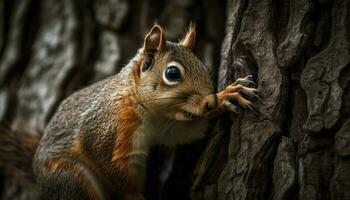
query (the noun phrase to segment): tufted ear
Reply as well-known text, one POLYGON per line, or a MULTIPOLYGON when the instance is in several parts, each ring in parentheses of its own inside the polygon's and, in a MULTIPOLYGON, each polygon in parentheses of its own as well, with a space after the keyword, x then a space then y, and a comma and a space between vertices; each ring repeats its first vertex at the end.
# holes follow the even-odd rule
POLYGON ((153 51, 159 52, 164 50, 166 43, 163 30, 158 24, 154 25, 148 34, 146 35, 144 43, 144 48, 146 51, 147 52, 155 52, 153 51))
POLYGON ((195 25, 194 23, 190 23, 188 29, 188 30, 184 37, 180 40, 180 44, 187 48, 191 50, 193 50, 193 49, 195 45, 196 34, 195 25))
POLYGON ((143 50, 145 58, 142 68, 142 72, 146 70, 151 69, 154 61, 154 55, 155 53, 159 53, 165 50, 166 44, 166 42, 163 29, 158 25, 156 25, 158 24, 154 25, 150 31, 146 36, 144 40, 144 45, 143 50))

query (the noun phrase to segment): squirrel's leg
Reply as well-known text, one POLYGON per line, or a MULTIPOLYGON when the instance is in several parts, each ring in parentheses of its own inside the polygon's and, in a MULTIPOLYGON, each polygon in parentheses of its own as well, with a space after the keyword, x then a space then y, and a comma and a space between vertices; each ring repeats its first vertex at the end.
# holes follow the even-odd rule
POLYGON ((242 78, 237 79, 234 83, 228 86, 222 91, 215 94, 208 95, 204 100, 203 103, 206 108, 209 112, 205 112, 204 116, 208 118, 213 118, 217 116, 226 110, 228 111, 238 113, 238 108, 234 104, 229 101, 234 99, 240 106, 254 110, 254 107, 251 101, 248 100, 241 95, 241 92, 245 94, 249 97, 254 97, 259 99, 256 88, 248 87, 255 83, 251 80, 253 76, 249 75, 248 77, 242 78))
POLYGON ((40 186, 40 191, 39 195, 40 199, 46 199, 50 200, 57 199, 95 199, 100 200, 109 199, 106 194, 101 185, 95 176, 90 169, 81 163, 65 158, 56 158, 49 161, 45 163, 45 170, 40 173, 37 180, 40 186))

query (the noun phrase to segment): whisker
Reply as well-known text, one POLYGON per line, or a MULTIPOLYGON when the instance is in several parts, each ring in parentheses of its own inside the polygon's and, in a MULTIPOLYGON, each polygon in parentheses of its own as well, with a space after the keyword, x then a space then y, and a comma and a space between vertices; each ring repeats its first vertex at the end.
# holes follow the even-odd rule
MULTIPOLYGON (((167 129, 168 131, 170 127, 173 126, 176 122, 174 119, 170 124, 168 128, 167 129)), ((164 133, 165 135, 165 132, 164 133)), ((170 131, 170 133, 171 133, 171 132, 170 131)), ((173 131, 173 133, 174 133, 174 132, 173 131)))
POLYGON ((187 97, 162 97, 158 98, 148 99, 136 102, 137 103, 143 103, 153 101, 159 100, 170 99, 184 99, 187 97))
POLYGON ((161 135, 165 134, 170 127, 171 125, 171 119, 168 119, 165 124, 165 128, 164 126, 163 130, 161 134, 163 134, 161 135))
POLYGON ((180 105, 184 103, 182 103, 178 102, 180 103, 175 103, 168 105, 170 104, 163 105, 157 108, 157 111, 161 111, 168 110, 174 108, 175 108, 180 105))
MULTIPOLYGON (((174 120, 169 119, 168 121, 171 123, 167 124, 169 125, 165 127, 163 132, 162 133, 162 134, 166 134, 166 133, 170 128, 171 127, 177 122, 174 120)), ((171 135, 171 132, 170 133, 171 135)))
MULTIPOLYGON (((179 106, 184 103, 182 102, 182 100, 181 102, 173 102, 170 104, 165 104, 157 106, 157 111, 161 112, 167 110, 178 107, 179 106)), ((133 103, 136 105, 140 105, 144 106, 143 103, 148 101, 140 101, 138 102, 133 103)), ((147 100, 149 101, 161 99, 175 99, 172 97, 173 98, 168 97, 170 98, 163 98, 151 99, 147 100)))

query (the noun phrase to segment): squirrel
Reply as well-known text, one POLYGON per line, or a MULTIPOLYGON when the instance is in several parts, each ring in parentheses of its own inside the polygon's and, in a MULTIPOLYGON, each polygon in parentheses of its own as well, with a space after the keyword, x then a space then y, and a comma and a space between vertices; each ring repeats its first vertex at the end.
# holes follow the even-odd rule
POLYGON ((215 93, 209 70, 192 52, 195 44, 196 31, 194 25, 190 25, 183 38, 178 43, 166 41, 163 28, 156 23, 144 38, 143 46, 139 50, 135 57, 117 74, 93 84, 74 93, 63 101, 47 125, 36 149, 33 161, 33 172, 39 188, 39 199, 112 199, 135 200, 145 199, 142 194, 145 177, 146 162, 150 147, 154 145, 172 145, 189 143, 204 136, 207 129, 209 120, 218 116, 224 111, 237 112, 238 107, 231 101, 236 101, 241 107, 253 109, 253 104, 247 97, 257 96, 257 88, 251 87, 253 83, 252 76, 240 78, 220 92, 215 93))

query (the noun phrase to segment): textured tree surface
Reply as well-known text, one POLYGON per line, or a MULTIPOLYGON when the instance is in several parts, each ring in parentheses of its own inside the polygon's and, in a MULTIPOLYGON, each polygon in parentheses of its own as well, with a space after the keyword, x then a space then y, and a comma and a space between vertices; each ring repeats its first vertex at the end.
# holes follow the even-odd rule
POLYGON ((309 199, 350 199, 350 162, 349 158, 350 132, 350 28, 350 1, 341 0, 329 1, 307 1, 303 0, 275 1, 269 0, 263 1, 255 0, 247 1, 233 0, 228 2, 227 8, 226 35, 222 47, 221 64, 219 70, 218 84, 219 90, 236 78, 249 74, 255 74, 262 100, 256 104, 259 114, 245 111, 239 115, 231 115, 231 120, 219 122, 195 170, 195 179, 192 193, 193 199, 309 199), (220 158, 216 155, 224 154, 220 158), (222 133, 219 137, 216 132, 222 133))
MULTIPOLYGON (((136 52, 141 45, 144 34, 156 19, 165 28, 167 40, 176 40, 181 37, 190 20, 196 22, 198 34, 195 52, 212 70, 212 76, 219 90, 237 78, 253 74, 262 99, 256 102, 256 112, 242 110, 239 114, 226 114, 214 122, 207 138, 194 144, 174 148, 154 147, 150 160, 145 195, 146 199, 202 199, 206 200, 253 199, 350 199, 350 0, 291 0, 283 1, 261 0, 196 1, 160 0, 131 1, 123 0, 88 0, 84 1, 56 0, 0 0, 0 122, 8 124, 12 129, 39 135, 61 101, 76 90, 118 72, 136 52)), ((2 182, 2 199, 34 199, 35 189, 32 178, 4 172, 2 182)))

